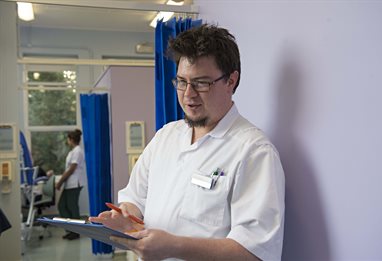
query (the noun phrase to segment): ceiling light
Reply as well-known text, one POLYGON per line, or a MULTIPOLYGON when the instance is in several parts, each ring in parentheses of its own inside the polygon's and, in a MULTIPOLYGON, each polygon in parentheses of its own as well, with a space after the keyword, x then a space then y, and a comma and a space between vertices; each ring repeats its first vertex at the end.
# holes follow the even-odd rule
POLYGON ((176 1, 170 0, 167 2, 167 5, 176 5, 180 6, 184 4, 184 1, 174 0, 176 1))
MULTIPOLYGON (((159 12, 158 12, 155 18, 151 21, 150 26, 155 28, 158 20, 161 20, 163 17, 163 22, 165 22, 167 21, 173 16, 174 12, 167 12, 161 11, 159 12)), ((170 5, 177 5, 179 6, 184 4, 184 1, 176 1, 170 0, 165 4, 170 5)))
POLYGON ((32 3, 21 2, 17 2, 18 16, 21 20, 28 21, 30 21, 34 20, 34 15, 32 3))
POLYGON ((174 12, 167 12, 161 11, 159 12, 158 12, 155 18, 151 21, 150 26, 155 28, 158 20, 161 20, 163 17, 163 22, 166 22, 167 21, 173 16, 174 12))

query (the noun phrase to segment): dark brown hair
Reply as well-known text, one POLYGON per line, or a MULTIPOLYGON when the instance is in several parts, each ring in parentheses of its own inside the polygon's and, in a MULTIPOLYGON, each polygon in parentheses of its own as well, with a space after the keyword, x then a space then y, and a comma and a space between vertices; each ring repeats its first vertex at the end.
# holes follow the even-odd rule
POLYGON ((74 143, 78 145, 79 144, 81 140, 81 136, 82 134, 81 130, 77 129, 76 129, 73 131, 68 132, 67 137, 73 141, 74 143))
POLYGON ((218 67, 227 77, 235 71, 239 71, 239 77, 233 92, 234 94, 240 81, 241 66, 239 50, 234 36, 226 29, 212 25, 204 24, 198 27, 190 29, 181 33, 174 39, 169 40, 167 55, 176 62, 177 66, 181 57, 186 57, 191 63, 201 57, 209 56, 214 57, 216 63, 218 67))

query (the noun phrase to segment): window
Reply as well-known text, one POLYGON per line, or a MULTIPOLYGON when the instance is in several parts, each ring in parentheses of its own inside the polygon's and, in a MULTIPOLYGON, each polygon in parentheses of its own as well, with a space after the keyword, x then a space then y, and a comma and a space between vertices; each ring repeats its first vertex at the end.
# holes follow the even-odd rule
POLYGON ((68 151, 69 153, 69 148, 66 143, 67 138, 67 132, 61 131, 48 131, 44 132, 40 131, 31 131, 31 146, 32 156, 34 160, 34 164, 42 167, 46 171, 52 169, 58 174, 62 174, 65 169, 65 162, 68 151))
POLYGON ((26 104, 27 104, 25 112, 26 118, 26 129, 30 136, 31 148, 31 152, 34 164, 40 166, 45 170, 53 169, 56 173, 61 174, 65 169, 65 161, 69 148, 66 143, 67 131, 75 129, 79 125, 78 120, 78 103, 79 99, 76 87, 77 78, 77 74, 75 66, 65 65, 27 65, 25 68, 26 104))

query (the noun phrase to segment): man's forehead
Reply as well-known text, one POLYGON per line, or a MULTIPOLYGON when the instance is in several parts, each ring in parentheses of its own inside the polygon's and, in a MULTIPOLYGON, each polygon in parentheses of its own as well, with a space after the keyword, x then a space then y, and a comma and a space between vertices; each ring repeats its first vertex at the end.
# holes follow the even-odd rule
POLYGON ((179 61, 179 64, 186 65, 198 65, 209 64, 213 63, 216 67, 216 64, 215 57, 211 56, 192 57, 190 57, 182 56, 179 61))

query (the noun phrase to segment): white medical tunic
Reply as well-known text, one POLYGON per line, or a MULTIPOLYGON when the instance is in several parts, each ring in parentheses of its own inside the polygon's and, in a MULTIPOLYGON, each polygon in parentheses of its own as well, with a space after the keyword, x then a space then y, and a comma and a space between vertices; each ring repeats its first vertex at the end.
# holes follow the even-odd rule
POLYGON ((77 145, 69 152, 66 158, 66 170, 69 168, 71 164, 77 164, 77 166, 75 170, 68 178, 65 182, 64 185, 64 189, 68 189, 81 187, 84 186, 85 180, 85 163, 84 154, 82 148, 78 145, 77 145))
POLYGON ((119 191, 118 202, 130 202, 135 204, 143 214, 146 227, 160 229, 181 236, 212 238, 229 238, 233 239, 262 260, 281 260, 284 224, 284 204, 285 184, 284 175, 278 152, 262 132, 239 114, 234 104, 230 110, 212 131, 191 145, 192 129, 182 120, 169 123, 159 130, 138 159, 127 187, 119 191), (222 170, 223 174, 212 189, 207 189, 191 183, 192 174, 200 174, 208 176, 218 168, 222 170))

